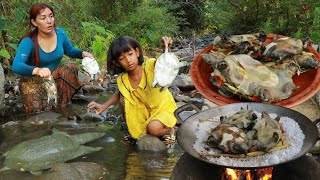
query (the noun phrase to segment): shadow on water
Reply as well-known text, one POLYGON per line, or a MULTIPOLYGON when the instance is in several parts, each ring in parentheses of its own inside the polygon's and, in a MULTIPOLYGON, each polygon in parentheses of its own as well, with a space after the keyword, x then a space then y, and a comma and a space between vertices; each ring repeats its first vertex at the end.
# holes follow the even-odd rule
MULTIPOLYGON (((112 123, 107 120, 103 122, 96 122, 81 120, 82 121, 71 120, 63 116, 58 116, 54 122, 50 120, 46 121, 42 121, 39 117, 35 120, 30 121, 28 116, 21 115, 17 116, 13 116, 14 120, 20 119, 14 123, 1 127, 0 136, 0 155, 2 155, 16 145, 21 142, 32 139, 39 138, 43 136, 52 134, 52 129, 55 128, 70 134, 78 134, 86 132, 101 131, 107 134, 102 138, 86 144, 86 146, 97 147, 104 147, 101 151, 96 152, 67 161, 67 163, 80 162, 94 162, 102 166, 105 171, 100 179, 125 179, 129 180, 134 179, 169 179, 172 171, 176 163, 183 153, 183 151, 177 143, 174 148, 163 152, 138 151, 136 146, 123 143, 123 133, 121 130, 121 118, 112 123)), ((18 180, 25 179, 35 180, 43 179, 42 175, 36 176, 28 172, 18 171, 4 171, 0 173, 0 180, 18 180)), ((71 113, 82 114, 86 109, 86 103, 72 104, 71 113)), ((108 113, 122 116, 117 105, 108 113)), ((108 94, 103 96, 99 95, 100 103, 104 102, 109 96, 108 94)), ((3 167, 4 158, 0 158, 1 168, 3 167)), ((66 179, 74 179, 66 173, 66 179)), ((48 170, 44 170, 43 174, 48 173, 48 170)), ((44 118, 50 119, 47 115, 44 118)))

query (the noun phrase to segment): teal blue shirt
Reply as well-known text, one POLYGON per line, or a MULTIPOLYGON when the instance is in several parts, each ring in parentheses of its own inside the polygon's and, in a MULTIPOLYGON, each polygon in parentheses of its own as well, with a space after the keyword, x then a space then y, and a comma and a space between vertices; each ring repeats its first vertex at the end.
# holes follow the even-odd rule
MULTIPOLYGON (((72 58, 78 58, 82 59, 82 52, 73 46, 67 36, 65 31, 60 28, 56 28, 57 40, 57 46, 53 51, 48 53, 43 51, 39 45, 40 64, 39 65, 40 68, 46 67, 50 69, 51 72, 53 72, 59 64, 64 55, 66 55, 72 58)), ((33 63, 32 56, 34 49, 34 43, 30 37, 25 37, 27 38, 23 38, 18 47, 16 55, 13 61, 12 67, 12 71, 20 75, 25 76, 32 76, 32 72, 36 66, 33 63)))

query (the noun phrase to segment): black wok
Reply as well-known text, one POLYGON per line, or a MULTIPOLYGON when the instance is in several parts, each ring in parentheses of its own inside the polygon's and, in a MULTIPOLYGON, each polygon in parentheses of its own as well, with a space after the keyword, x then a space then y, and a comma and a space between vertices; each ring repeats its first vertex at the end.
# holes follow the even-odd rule
MULTIPOLYGON (((190 155, 202 161, 220 166, 222 165, 214 163, 203 157, 196 151, 194 150, 193 145, 196 140, 196 133, 197 123, 199 123, 199 119, 209 119, 214 117, 218 117, 233 114, 241 110, 241 108, 250 110, 254 110, 260 112, 264 111, 268 113, 273 113, 282 116, 291 118, 298 123, 305 137, 301 151, 289 160, 276 164, 270 164, 267 166, 243 167, 223 166, 226 167, 241 169, 251 169, 268 167, 283 164, 296 159, 306 154, 315 144, 320 138, 318 132, 316 125, 319 119, 313 122, 302 114, 294 110, 279 106, 268 104, 248 102, 249 103, 244 103, 237 103, 220 106, 200 112, 196 109, 198 112, 185 120, 178 129, 177 134, 177 140, 182 149, 186 151, 190 155)), ((179 116, 179 113, 186 109, 190 109, 190 106, 186 105, 188 106, 183 106, 178 109, 175 114, 179 122, 182 122, 179 116)))

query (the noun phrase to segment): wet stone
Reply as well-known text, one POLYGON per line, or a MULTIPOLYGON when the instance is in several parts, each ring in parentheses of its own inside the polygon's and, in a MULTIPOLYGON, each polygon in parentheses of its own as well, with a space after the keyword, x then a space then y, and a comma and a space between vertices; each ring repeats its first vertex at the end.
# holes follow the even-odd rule
POLYGON ((173 98, 178 102, 188 102, 190 99, 190 97, 185 95, 177 95, 173 98))
POLYGON ((195 89, 195 88, 190 76, 187 74, 179 74, 181 75, 177 75, 177 76, 173 82, 172 85, 174 85, 178 87, 182 90, 182 89, 187 90, 191 89, 195 89))
POLYGON ((170 86, 168 89, 174 97, 178 95, 180 93, 180 89, 176 86, 170 86))
POLYGON ((91 121, 105 121, 106 118, 102 116, 95 114, 97 113, 90 112, 85 113, 84 115, 80 115, 81 119, 91 121))
POLYGON ((199 98, 190 98, 188 102, 189 104, 193 104, 196 105, 200 110, 204 105, 204 100, 199 98))
POLYGON ((49 111, 50 112, 44 112, 37 114, 34 115, 27 119, 26 121, 32 122, 41 121, 57 121, 60 116, 61 118, 61 114, 49 111))
POLYGON ((97 101, 98 99, 99 98, 95 98, 88 95, 84 95, 83 93, 79 93, 75 94, 72 98, 72 102, 77 103, 88 103, 92 101, 97 101))
POLYGON ((82 88, 83 91, 87 93, 93 93, 104 92, 105 90, 104 88, 98 85, 84 85, 82 88))
POLYGON ((157 137, 147 134, 144 135, 137 139, 137 145, 139 150, 154 151, 163 151, 167 149, 166 145, 157 137))

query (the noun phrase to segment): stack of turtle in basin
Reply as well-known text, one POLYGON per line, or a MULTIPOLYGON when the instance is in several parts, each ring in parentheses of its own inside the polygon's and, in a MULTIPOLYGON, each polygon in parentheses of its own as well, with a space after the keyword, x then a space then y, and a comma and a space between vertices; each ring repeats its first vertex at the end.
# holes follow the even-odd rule
POLYGON ((4 166, 1 171, 7 170, 28 171, 35 175, 41 174, 43 170, 48 169, 52 167, 58 163, 65 162, 83 155, 102 150, 102 147, 93 147, 83 146, 83 144, 93 141, 102 137, 106 134, 105 133, 93 132, 89 132, 81 134, 71 135, 61 131, 53 129, 53 134, 36 139, 25 141, 17 145, 3 155, 5 159, 4 162, 4 166))
POLYGON ((202 55, 203 60, 213 67, 213 71, 209 80, 219 93, 229 98, 237 97, 244 100, 263 102, 277 102, 289 98, 297 88, 292 79, 293 75, 299 75, 309 69, 316 69, 320 67, 320 63, 315 59, 314 55, 300 39, 285 37, 274 36, 272 40, 269 44, 264 43, 267 37, 265 33, 262 32, 254 34, 219 36, 215 38, 213 51, 202 55))

